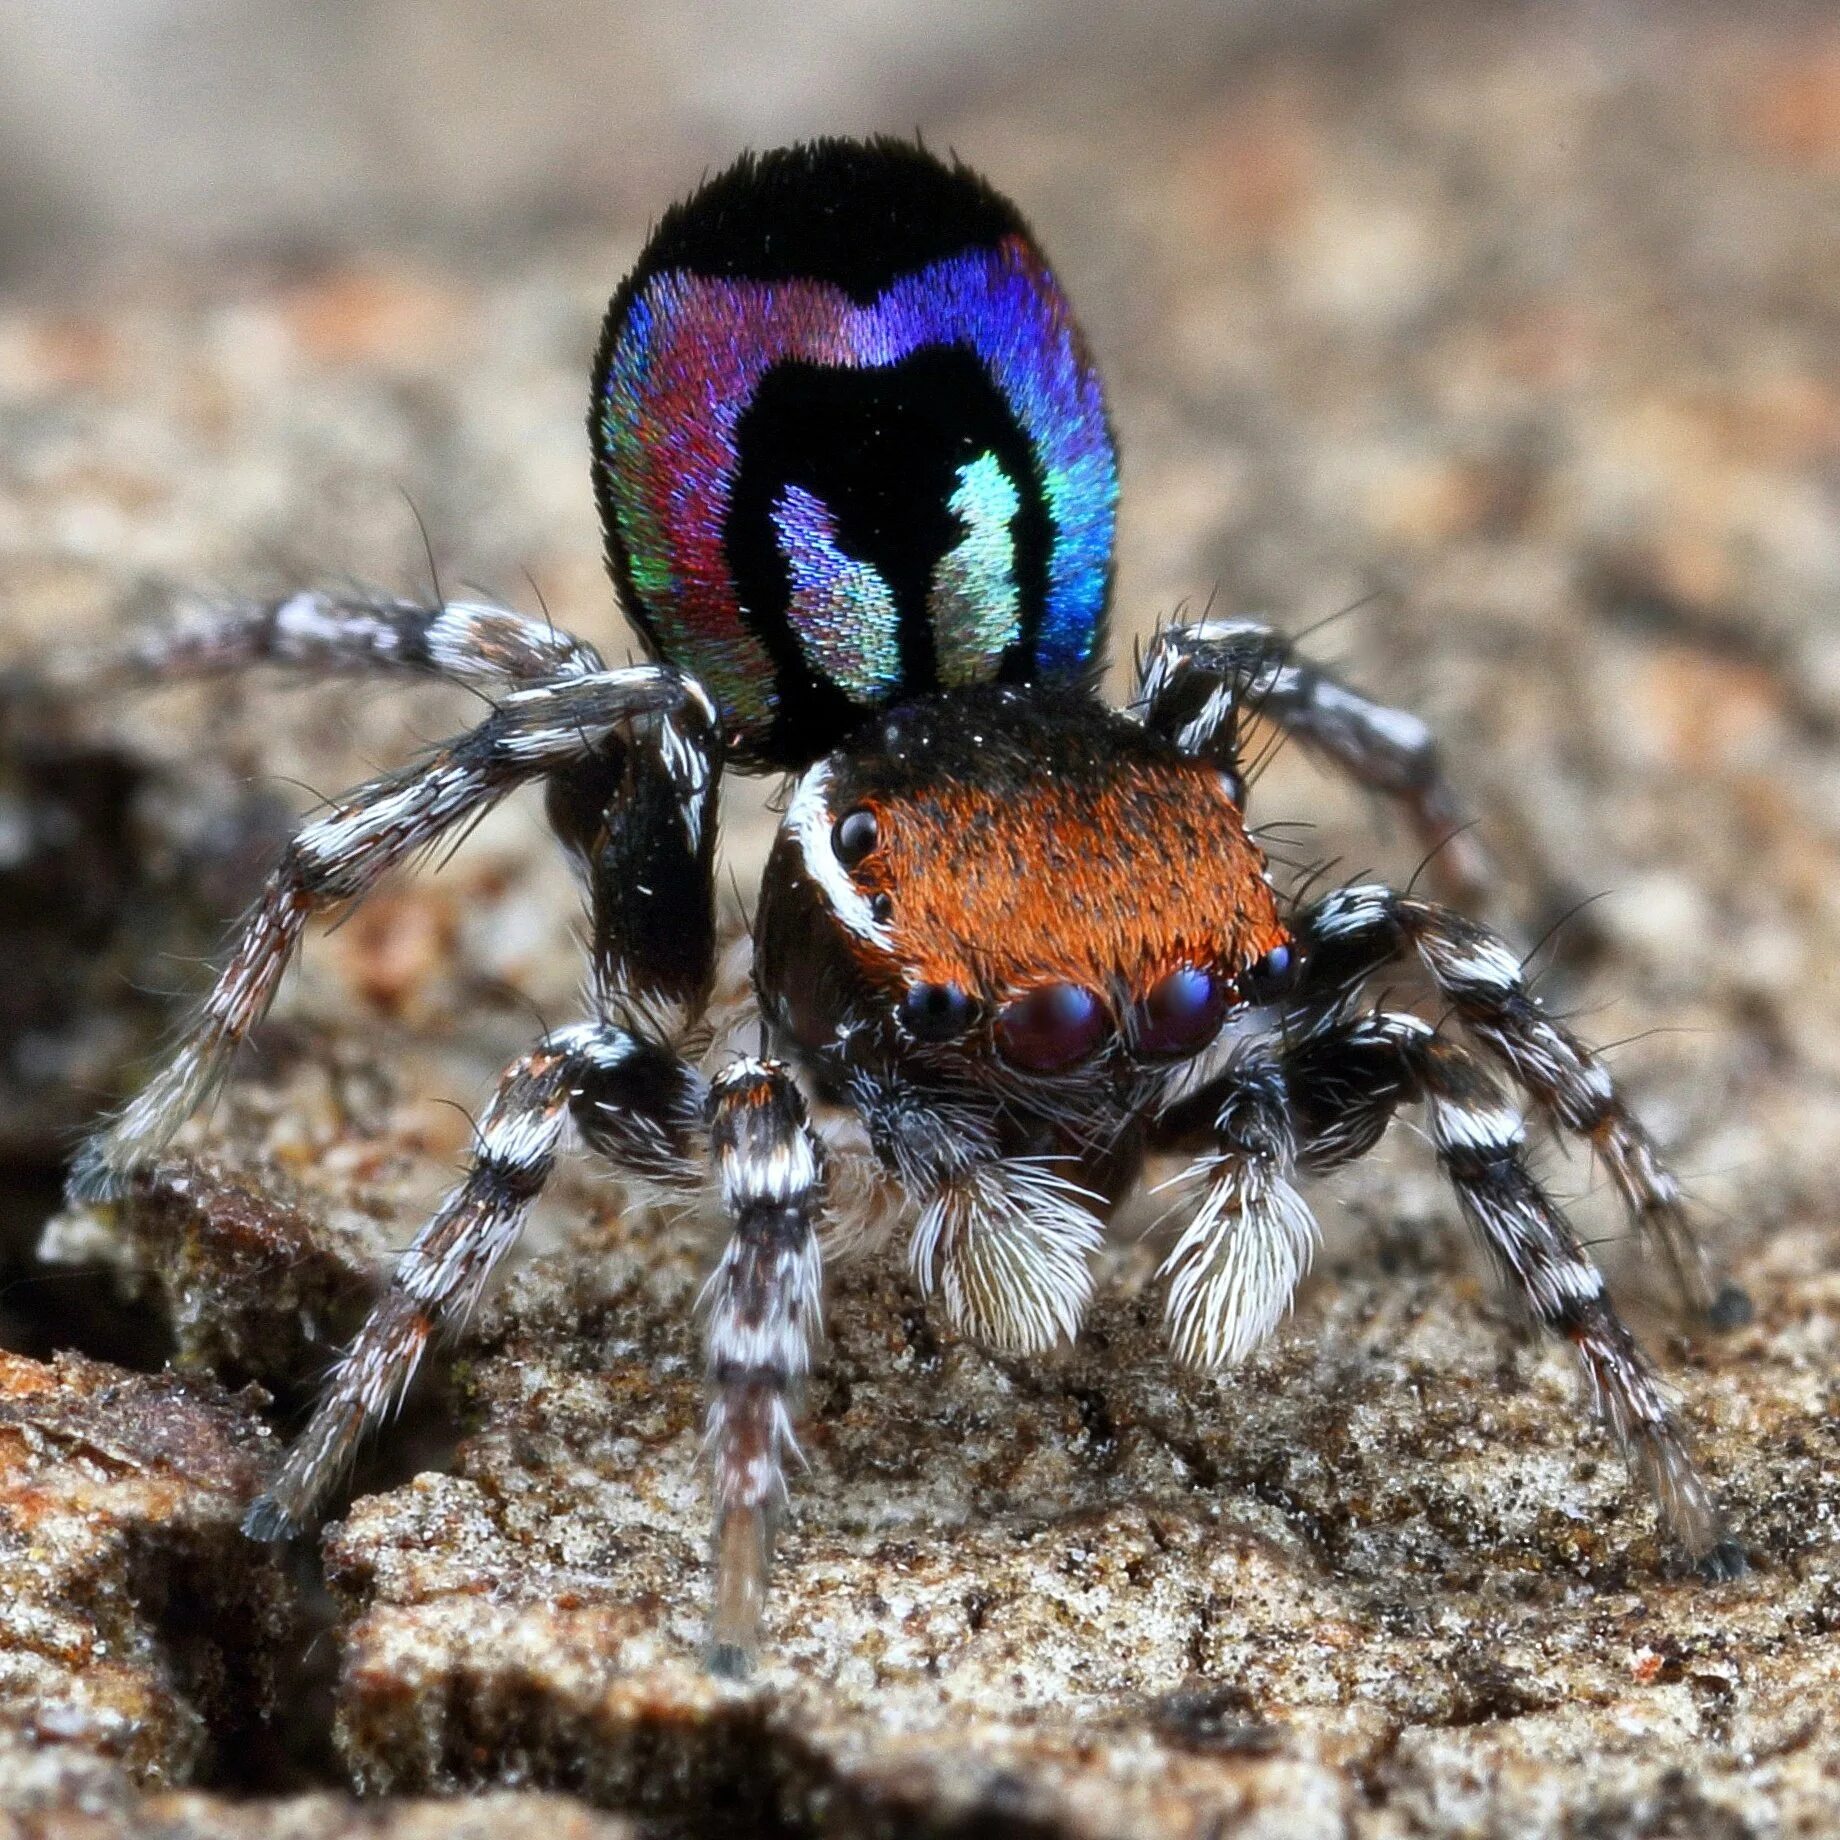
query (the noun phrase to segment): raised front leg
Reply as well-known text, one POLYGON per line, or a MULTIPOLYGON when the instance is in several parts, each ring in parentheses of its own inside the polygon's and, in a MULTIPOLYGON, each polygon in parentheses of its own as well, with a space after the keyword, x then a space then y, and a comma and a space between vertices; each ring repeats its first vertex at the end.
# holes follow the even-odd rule
POLYGON ((312 917, 363 897, 384 875, 497 803, 517 785, 624 752, 621 731, 641 717, 709 726, 712 717, 700 689, 669 668, 647 666, 561 681, 508 695, 477 728, 433 750, 423 761, 360 787, 294 837, 179 1048, 138 1096, 80 1152, 69 1182, 75 1199, 117 1198, 133 1170, 156 1154, 220 1081, 235 1049, 265 1014, 312 917))
POLYGON ((1267 719, 1359 783, 1396 801, 1431 858, 1430 871, 1454 898, 1475 898, 1488 886, 1488 858, 1470 833, 1462 804, 1444 775, 1434 737, 1419 717, 1365 698, 1324 669, 1297 657, 1288 637, 1257 621, 1211 621, 1165 628, 1152 639, 1144 658, 1134 703, 1146 726, 1186 752, 1217 764, 1243 790, 1242 748, 1245 728, 1253 719, 1267 719))

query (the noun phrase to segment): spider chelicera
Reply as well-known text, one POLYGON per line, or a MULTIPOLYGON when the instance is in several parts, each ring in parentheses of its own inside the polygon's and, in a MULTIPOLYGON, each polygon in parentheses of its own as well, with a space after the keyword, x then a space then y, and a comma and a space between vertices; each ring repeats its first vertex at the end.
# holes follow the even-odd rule
POLYGON ((1528 1170, 1512 1085, 1558 1129, 1588 1141, 1694 1308, 1733 1315, 1683 1217, 1680 1191, 1594 1053, 1541 1009, 1505 943, 1452 909, 1369 884, 1281 904, 1245 823, 1241 741, 1255 713, 1398 804, 1429 845, 1465 842, 1426 727, 1351 691, 1257 623, 1209 620, 1158 632, 1123 712, 1097 700, 1112 562, 1117 463, 1099 381, 1061 293, 1017 210, 971 172, 902 143, 826 141, 741 160, 665 215, 607 314, 589 421, 610 569, 655 662, 609 671, 591 646, 500 608, 311 594, 223 611, 145 642, 132 663, 149 680, 251 667, 423 673, 483 690, 493 708, 471 731, 347 795, 295 836, 177 1053, 78 1158, 74 1195, 115 1198, 209 1093, 266 1009, 307 925, 531 780, 584 881, 592 924, 592 1016, 551 1034, 502 1075, 466 1175, 411 1244, 246 1526, 258 1538, 289 1536, 312 1521, 363 1435, 397 1403, 432 1337, 477 1298, 573 1131, 631 1179, 714 1196, 729 1233, 702 1300, 715 1509, 712 1665, 736 1672, 756 1649, 798 1393, 821 1324, 821 1244, 870 1217, 907 1225, 912 1272, 960 1330, 1007 1351, 1035 1352, 1079 1331, 1103 1228, 1153 1155, 1185 1157, 1193 1203, 1161 1266, 1171 1352, 1201 1368, 1232 1364, 1273 1330, 1309 1260, 1316 1231, 1298 1182, 1368 1152, 1401 1106, 1415 1104, 1469 1222, 1530 1314, 1573 1344, 1598 1411, 1657 1499, 1666 1534, 1710 1576, 1743 1565, 1666 1399, 1565 1217, 1528 1170), (716 972, 716 809, 722 768, 791 776, 754 926, 761 1055, 707 1069, 689 1051, 716 972), (1445 1021, 1372 1007, 1362 993, 1400 960, 1417 960, 1445 1021))

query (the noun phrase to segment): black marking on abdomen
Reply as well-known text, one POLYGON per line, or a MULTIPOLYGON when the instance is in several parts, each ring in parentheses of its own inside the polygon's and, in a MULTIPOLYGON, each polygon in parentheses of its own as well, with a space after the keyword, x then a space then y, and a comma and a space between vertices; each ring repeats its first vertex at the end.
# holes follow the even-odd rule
POLYGON ((965 467, 993 454, 1020 500, 1009 527, 1020 627, 992 675, 996 681, 1022 681, 1029 677, 1046 598, 1052 529, 1035 454, 1012 413, 972 352, 932 346, 893 366, 869 368, 778 367, 764 379, 736 432, 741 461, 726 532, 728 559, 739 588, 744 618, 774 659, 780 699, 776 728, 791 754, 807 754, 820 731, 840 742, 876 707, 940 688, 939 647, 929 597, 936 567, 965 533, 949 504, 965 467), (800 488, 829 510, 843 554, 874 569, 894 600, 900 673, 893 693, 856 697, 815 669, 789 616, 793 589, 782 533, 774 514, 789 486, 800 488))

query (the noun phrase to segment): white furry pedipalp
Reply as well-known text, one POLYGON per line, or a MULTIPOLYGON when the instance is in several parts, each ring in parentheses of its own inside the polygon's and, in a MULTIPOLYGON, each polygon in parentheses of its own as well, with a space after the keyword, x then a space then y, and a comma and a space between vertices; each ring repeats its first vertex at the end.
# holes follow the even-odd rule
POLYGON ((1185 1365, 1212 1371, 1238 1364, 1270 1335, 1287 1310, 1297 1286, 1307 1272, 1318 1238, 1318 1226, 1306 1202, 1283 1172, 1240 1155, 1201 1157, 1176 1179, 1178 1186, 1205 1181, 1206 1193, 1157 1273, 1170 1282, 1165 1314, 1172 1355, 1185 1365))
POLYGON ((1090 1206, 1096 1198, 1041 1161, 1017 1158, 971 1166, 940 1187, 922 1209, 909 1248, 910 1269, 924 1293, 940 1292, 953 1326, 1002 1352, 1035 1354, 1076 1335, 1093 1290, 1089 1261, 1104 1233, 1090 1206))

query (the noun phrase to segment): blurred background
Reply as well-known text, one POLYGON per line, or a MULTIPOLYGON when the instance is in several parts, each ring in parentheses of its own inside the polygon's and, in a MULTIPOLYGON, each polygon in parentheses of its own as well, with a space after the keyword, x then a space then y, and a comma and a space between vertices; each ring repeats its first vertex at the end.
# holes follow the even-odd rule
MULTIPOLYGON (((1517 537, 1575 519, 1571 557, 1589 568, 1653 566, 1658 587, 1773 644, 1832 577, 1840 535, 1819 468, 1767 480, 1758 468, 1830 452, 1834 312, 1840 309, 1840 28, 1827 7, 1329 0, 794 4, 293 0, 13 0, 0 17, 0 282, 13 309, 5 366, 8 601, 21 565, 245 573, 257 555, 322 571, 374 566, 406 490, 450 559, 501 579, 575 568, 584 618, 599 594, 575 423, 594 318, 653 214, 738 149, 819 132, 917 129, 989 170, 1036 217, 1112 377, 1128 464, 1126 614, 1204 593, 1312 615, 1380 584, 1423 602, 1483 540, 1496 584, 1463 581, 1474 618, 1508 594, 1517 537)), ((1840 663, 1820 647, 1804 661, 1831 707, 1840 663)))
MULTIPOLYGON (((657 211, 738 150, 816 133, 916 129, 986 170, 1035 220, 1108 375, 1125 464, 1117 646, 1180 607, 1262 611, 1298 629, 1353 607, 1313 648, 1438 723, 1503 871, 1502 911, 1531 940, 1578 894, 1609 894, 1559 936, 1564 967, 1591 972, 1596 1034, 1699 1028, 1632 1043, 1622 1062, 1665 1137, 1699 1133, 1698 1166, 1753 1171, 1746 1218, 1781 1217, 1840 1169, 1840 1002, 1840 33, 1831 5, 1650 5, 1641 0, 1155 0, 982 5, 428 0, 13 0, 0 9, 0 658, 15 668, 207 592, 354 578, 401 590, 478 584, 623 650, 586 486, 585 377, 601 310, 657 211)), ((116 1087, 300 807, 460 719, 438 696, 346 690, 296 698, 242 690, 68 710, 16 732, 0 796, 0 918, 10 945, 0 1138, 16 1160, 49 1170, 78 1112, 116 1087)), ((457 1039, 463 1094, 575 984, 571 897, 527 812, 496 819, 450 875, 413 884, 309 956, 294 1010, 457 1039)), ((1413 854, 1354 798, 1287 754, 1258 794, 1257 815, 1314 821, 1300 852, 1404 877, 1413 854)), ((743 882, 759 824, 732 826, 743 882)))

